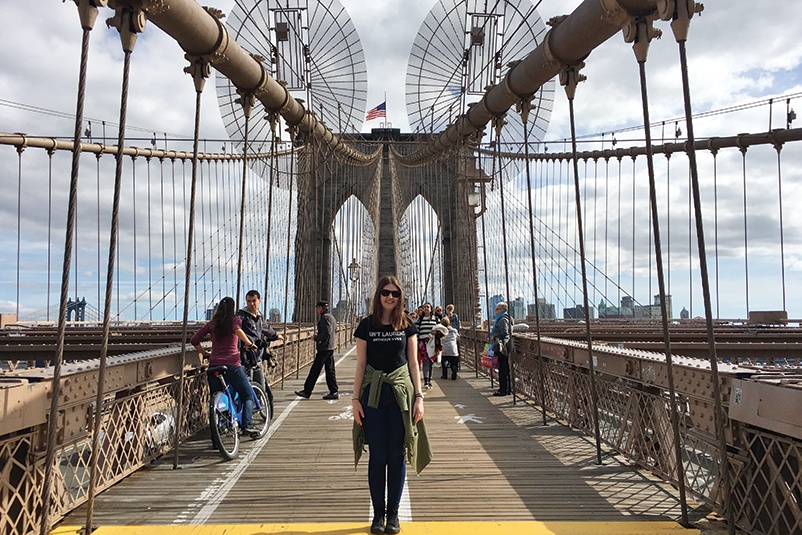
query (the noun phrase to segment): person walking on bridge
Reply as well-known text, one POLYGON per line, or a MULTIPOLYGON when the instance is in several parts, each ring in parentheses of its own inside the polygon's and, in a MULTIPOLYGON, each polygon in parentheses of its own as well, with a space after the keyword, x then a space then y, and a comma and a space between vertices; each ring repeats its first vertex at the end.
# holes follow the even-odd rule
POLYGON ((295 392, 295 395, 309 399, 322 369, 325 368, 325 376, 329 392, 322 397, 327 400, 335 400, 339 398, 338 386, 336 376, 334 358, 334 353, 336 338, 336 321, 329 308, 329 303, 323 299, 316 303, 316 309, 319 316, 317 327, 317 333, 314 338, 317 351, 315 359, 311 367, 303 389, 295 392))
POLYGON ((356 339, 357 359, 352 403, 354 417, 353 438, 356 467, 366 443, 369 447, 368 481, 374 516, 371 527, 372 534, 396 534, 400 532, 398 513, 405 480, 406 459, 418 474, 431 461, 431 452, 423 422, 424 408, 417 357, 417 328, 403 312, 403 294, 398 278, 384 275, 379 281, 372 300, 372 313, 361 321, 354 333, 356 339))
POLYGON ((431 335, 431 331, 439 322, 433 312, 432 306, 428 301, 421 307, 422 313, 417 317, 416 324, 418 331, 418 359, 422 368, 423 376, 423 383, 426 388, 432 388, 432 373, 433 361, 437 357, 434 355, 428 355, 427 344, 431 335))

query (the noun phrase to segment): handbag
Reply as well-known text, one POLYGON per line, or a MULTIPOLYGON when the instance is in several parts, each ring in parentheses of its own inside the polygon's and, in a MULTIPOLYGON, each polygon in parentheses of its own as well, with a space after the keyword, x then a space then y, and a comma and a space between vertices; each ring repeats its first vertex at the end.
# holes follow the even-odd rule
POLYGON ((430 336, 426 344, 426 349, 427 353, 430 358, 434 356, 436 352, 434 336, 430 336))
POLYGON ((498 358, 493 349, 493 345, 489 342, 485 344, 484 349, 481 355, 481 366, 488 368, 494 369, 498 369, 498 358))

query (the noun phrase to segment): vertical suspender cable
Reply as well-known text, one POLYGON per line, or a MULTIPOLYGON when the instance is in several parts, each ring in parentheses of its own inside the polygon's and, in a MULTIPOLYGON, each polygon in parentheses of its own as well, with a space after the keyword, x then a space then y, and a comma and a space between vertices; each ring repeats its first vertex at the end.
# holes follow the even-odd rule
POLYGON ((783 213, 782 190, 782 177, 781 154, 782 144, 775 141, 774 145, 777 155, 777 167, 778 189, 779 232, 780 242, 781 289, 783 310, 787 310, 786 301, 785 265, 785 259, 783 213))
POLYGON ((605 206, 604 211, 605 215, 604 244, 604 271, 605 275, 604 280, 604 295, 609 305, 609 300, 608 287, 609 277, 606 276, 609 264, 608 259, 608 251, 609 211, 609 157, 605 156, 605 206))
MULTIPOLYGON (((593 300, 590 304, 598 303, 598 296, 599 288, 596 283, 596 275, 599 271, 599 256, 596 249, 599 241, 595 235, 599 227, 599 211, 597 206, 597 202, 599 197, 599 158, 593 158, 593 265, 595 266, 593 270, 593 300)), ((584 183, 587 187, 587 182, 584 183)), ((585 179, 587 181, 587 174, 585 179)))
POLYGON ((22 226, 21 221, 21 200, 22 194, 21 190, 22 186, 22 154, 26 146, 22 145, 17 147, 18 159, 18 177, 17 200, 17 233, 16 268, 16 315, 19 320, 20 300, 20 280, 21 242, 21 230, 22 226))
POLYGON ((631 267, 632 283, 630 294, 632 298, 632 317, 634 320, 635 314, 636 290, 636 220, 635 216, 636 198, 636 157, 634 154, 631 158, 632 162, 632 205, 632 235, 631 239, 632 251, 632 263, 631 267))
POLYGON ((152 226, 151 215, 151 207, 152 203, 151 194, 151 156, 146 156, 147 168, 147 192, 148 204, 147 210, 148 246, 148 265, 147 269, 148 273, 148 305, 149 321, 153 319, 152 313, 153 309, 153 305, 152 290, 153 286, 152 273, 152 239, 151 224, 152 226))
POLYGON ((47 429, 46 454, 42 489, 40 535, 45 535, 50 531, 49 521, 51 502, 51 492, 56 441, 58 407, 61 396, 61 379, 66 327, 66 315, 74 231, 77 203, 78 175, 81 151, 81 131, 84 108, 90 33, 97 16, 97 8, 86 0, 78 2, 82 31, 82 42, 73 144, 70 188, 66 226, 58 323, 58 330, 52 384, 52 394, 47 429))
POLYGON ((131 55, 136 39, 136 34, 131 31, 131 20, 134 16, 130 9, 120 8, 117 12, 117 24, 123 43, 124 59, 120 106, 120 114, 117 145, 117 151, 115 155, 115 180, 109 237, 109 251, 106 274, 106 282, 103 315, 102 336, 97 389, 91 446, 90 471, 85 529, 85 533, 91 533, 94 508, 94 502, 98 473, 98 464, 100 451, 100 433, 103 415, 103 399, 105 395, 105 379, 110 331, 110 322, 116 252, 119 239, 119 213, 122 183, 123 151, 125 140, 131 55))
POLYGON ((591 318, 589 313, 586 270, 586 260, 584 246, 584 230, 583 226, 578 172, 576 136, 574 106, 574 96, 577 84, 580 80, 577 67, 569 66, 560 74, 561 82, 564 86, 568 97, 570 120, 575 199, 577 222, 577 235, 579 247, 586 335, 588 347, 588 360, 591 391, 593 424, 596 444, 597 464, 602 465, 598 407, 598 396, 596 384, 595 369, 592 350, 591 318))
POLYGON ((136 223, 137 219, 137 205, 136 200, 137 192, 136 165, 137 157, 135 155, 131 157, 132 165, 132 219, 133 249, 133 303, 134 321, 138 320, 137 313, 137 242, 137 227, 136 223))
POLYGON ((748 318, 750 309, 749 300, 749 276, 748 247, 748 227, 747 204, 747 184, 746 157, 747 147, 743 145, 739 148, 742 155, 742 178, 743 200, 743 231, 744 255, 745 285, 745 317, 748 318))
POLYGON ((734 535, 735 531, 734 515, 732 504, 726 438, 724 430, 726 417, 724 413, 712 317, 711 301, 705 244, 697 161, 694 147, 695 143, 692 115, 686 46, 687 32, 692 14, 687 11, 688 5, 683 2, 676 2, 674 6, 673 21, 671 26, 678 44, 679 50, 687 135, 686 149, 690 164, 691 181, 698 248, 700 273, 705 311, 705 315, 715 408, 715 421, 720 458, 719 473, 721 478, 722 500, 730 534, 734 535))
POLYGON ((528 120, 531 107, 531 101, 525 98, 521 103, 521 116, 523 125, 524 141, 524 150, 526 170, 526 184, 530 246, 530 254, 532 266, 532 278, 535 301, 536 338, 537 342, 536 350, 539 364, 539 377, 541 396, 541 405, 543 421, 543 425, 547 425, 545 382, 545 359, 541 350, 540 313, 538 300, 539 296, 537 278, 537 265, 535 247, 532 196, 532 184, 529 157, 528 120))
MULTIPOLYGON (((268 311, 269 303, 270 259, 270 255, 272 232, 272 219, 273 197, 276 175, 279 171, 278 166, 277 148, 278 124, 277 119, 271 118, 271 126, 276 125, 273 129, 273 133, 270 146, 269 169, 268 204, 267 217, 267 221, 265 249, 265 269, 263 311, 264 317, 269 317, 268 311)), ((286 293, 284 298, 286 303, 287 298, 286 293)))
MULTIPOLYGON (((488 276, 487 250, 486 229, 485 223, 487 211, 486 187, 482 182, 481 189, 481 217, 482 239, 483 262, 484 274, 485 302, 485 313, 489 331, 490 325, 490 315, 489 294, 490 292, 488 276)), ((491 158, 491 181, 495 176, 495 158, 491 158)), ((477 374, 479 368, 477 362, 477 374)))
MULTIPOLYGON (((620 154, 617 158, 618 162, 618 175, 617 208, 616 212, 617 216, 617 235, 616 239, 617 257, 617 267, 616 272, 617 280, 616 284, 617 290, 617 303, 620 308, 621 306, 621 245, 621 224, 622 220, 621 216, 622 168, 622 157, 620 154)), ((623 309, 619 311, 623 314, 623 309)))
POLYGON ((163 154, 159 159, 160 179, 160 206, 161 212, 160 216, 161 226, 161 255, 162 275, 162 293, 161 297, 163 313, 162 314, 162 320, 166 321, 166 278, 167 274, 165 270, 166 263, 165 258, 165 228, 164 207, 165 203, 164 188, 164 170, 163 172, 164 159, 163 154))
POLYGON ((676 393, 673 370, 672 351, 669 328, 664 274, 655 178, 653 150, 651 137, 645 64, 649 42, 653 30, 644 18, 636 21, 638 37, 633 47, 639 67, 639 71, 649 186, 649 201, 653 234, 656 268, 660 299, 661 318, 667 370, 667 376, 671 409, 670 414, 673 437, 677 482, 680 498, 682 525, 689 526, 685 486, 685 473, 682 455, 682 447, 679 429, 679 418, 677 407, 680 402, 676 393))
MULTIPOLYGON (((500 157, 501 134, 503 126, 505 123, 505 113, 494 118, 494 127, 496 131, 496 140, 494 157, 498 162, 498 171, 500 190, 501 224, 502 233, 501 240, 504 262, 505 298, 508 305, 508 315, 511 312, 510 307, 511 303, 507 247, 506 214, 506 210, 504 190, 504 178, 500 157)), ((516 391, 514 367, 512 359, 512 355, 509 351, 507 357, 509 364, 509 379, 513 402, 515 405, 517 398, 516 391)), ((510 333, 511 338, 513 333, 510 333)))
MULTIPOLYGON (((246 202, 246 196, 248 157, 248 149, 249 123, 252 100, 252 94, 244 94, 240 97, 245 119, 244 131, 242 175, 241 189, 240 210, 239 232, 237 254, 237 271, 236 275, 235 302, 240 307, 242 269, 243 245, 246 202)), ((265 292, 265 300, 267 295, 265 292)))
MULTIPOLYGON (((283 335, 285 339, 285 345, 287 338, 287 322, 289 293, 289 265, 291 241, 291 220, 294 182, 295 138, 295 126, 290 126, 289 136, 290 140, 289 192, 288 211, 287 252, 285 264, 284 309, 283 317, 284 321, 283 330, 283 335)), ((300 346, 300 322, 296 313, 296 318, 298 330, 298 335, 296 338, 296 376, 298 365, 298 349, 300 346)), ((300 215, 300 198, 298 201, 298 210, 296 210, 296 222, 300 215)), ((294 305, 296 310, 298 309, 297 304, 297 287, 296 290, 296 299, 294 305)), ((285 366, 286 359, 284 355, 282 357, 282 366, 285 366)), ((282 372, 282 384, 284 379, 285 374, 282 372)), ((297 259, 295 268, 297 269, 297 259)))
POLYGON ((178 268, 177 231, 176 216, 177 212, 176 201, 176 191, 175 158, 171 158, 171 172, 172 194, 172 211, 173 223, 172 227, 173 231, 173 262, 174 266, 173 271, 173 281, 172 290, 174 297, 173 311, 175 319, 177 319, 178 309, 178 268))
POLYGON ((693 300, 694 293, 693 284, 693 218, 692 177, 688 168, 687 185, 687 210, 688 214, 687 229, 688 266, 688 278, 689 304, 688 308, 691 318, 694 317, 693 300))
MULTIPOLYGON (((211 264, 209 270, 209 278, 210 278, 212 302, 217 301, 226 295, 224 292, 224 281, 221 264, 224 257, 221 255, 222 243, 227 230, 227 221, 221 219, 220 208, 223 202, 219 194, 220 190, 219 180, 220 176, 219 171, 219 161, 214 159, 214 170, 213 174, 211 168, 212 162, 208 163, 207 167, 209 171, 210 230, 209 241, 209 253, 211 257, 211 264), (215 264, 217 267, 217 278, 213 271, 215 264), (215 292, 215 284, 216 280, 218 285, 218 290, 215 292), (214 241, 212 231, 216 236, 216 245, 214 241)), ((235 301, 235 311, 239 305, 235 301)))
POLYGON ((711 152, 713 157, 713 183, 714 205, 714 244, 715 266, 716 290, 716 318, 720 320, 720 290, 719 286, 720 282, 719 269, 718 229, 718 203, 717 188, 718 184, 717 175, 717 158, 718 150, 714 148, 711 148, 711 152))
POLYGON ((193 145, 192 170, 191 177, 186 250, 184 290, 184 302, 182 324, 181 370, 179 380, 178 407, 177 423, 173 440, 173 469, 177 469, 180 450, 180 439, 184 417, 184 394, 186 379, 184 370, 186 362, 190 288, 191 281, 194 240, 195 213, 198 167, 199 138, 201 103, 201 98, 206 79, 210 72, 210 67, 208 62, 202 58, 190 56, 191 65, 184 70, 192 75, 196 93, 193 145))
MULTIPOLYGON (((205 231, 207 227, 206 218, 207 205, 205 201, 211 202, 211 196, 210 185, 206 183, 208 172, 206 172, 202 161, 197 162, 199 176, 198 180, 199 186, 200 200, 199 204, 200 210, 200 218, 201 222, 199 226, 200 235, 195 239, 196 251, 196 264, 200 258, 200 264, 195 273, 200 276, 203 287, 201 297, 201 301, 196 301, 194 306, 202 305, 205 310, 211 303, 207 293, 207 256, 205 250, 206 238, 205 231)), ((205 142, 204 144, 204 154, 206 151, 205 142)))
MULTIPOLYGON (((671 278, 671 201, 670 203, 671 195, 667 193, 666 196, 666 220, 667 238, 666 242, 667 250, 667 260, 666 264, 667 268, 667 295, 672 295, 671 278)), ((670 172, 671 168, 670 163, 671 154, 667 152, 665 153, 666 161, 666 192, 670 192, 670 172)))
POLYGON ((52 159, 56 149, 49 149, 48 152, 48 217, 47 250, 48 248, 47 258, 47 321, 50 321, 50 308, 51 286, 51 279, 50 275, 51 271, 51 247, 52 243, 51 239, 52 223, 52 194, 53 190, 52 185, 52 159))

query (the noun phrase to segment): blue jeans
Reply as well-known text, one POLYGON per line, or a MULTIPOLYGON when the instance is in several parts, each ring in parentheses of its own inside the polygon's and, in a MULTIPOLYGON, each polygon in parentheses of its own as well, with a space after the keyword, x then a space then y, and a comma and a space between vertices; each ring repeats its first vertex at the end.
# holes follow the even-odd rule
POLYGON ((374 409, 369 407, 367 402, 370 390, 369 386, 362 400, 365 416, 363 423, 365 438, 369 446, 368 481, 374 514, 379 515, 387 513, 397 514, 404 486, 406 467, 404 456, 404 442, 405 430, 400 409, 390 386, 383 384, 378 408, 374 409), (387 499, 385 502, 385 487, 387 491, 387 499))
MULTIPOLYGON (((253 422, 252 416, 255 403, 253 395, 253 390, 242 366, 229 366, 225 375, 225 382, 232 386, 243 402, 242 424, 244 428, 250 427, 253 422)), ((222 385, 217 377, 209 373, 208 377, 210 393, 222 391, 222 385)))

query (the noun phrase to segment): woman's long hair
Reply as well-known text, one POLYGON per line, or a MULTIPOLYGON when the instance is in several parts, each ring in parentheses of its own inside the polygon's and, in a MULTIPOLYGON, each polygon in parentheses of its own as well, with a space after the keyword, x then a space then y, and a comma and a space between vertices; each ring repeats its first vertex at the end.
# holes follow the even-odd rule
POLYGON ((213 316, 212 320, 215 324, 214 329, 215 336, 219 339, 229 335, 232 331, 233 320, 235 315, 235 304, 233 298, 229 297, 224 297, 220 302, 213 316))
POLYGON ((391 284, 395 285, 401 291, 401 295, 396 301, 396 307, 392 310, 390 321, 394 330, 399 330, 404 329, 408 326, 409 321, 404 311, 404 303, 405 299, 403 289, 398 279, 392 275, 386 275, 379 280, 372 301, 372 318, 371 322, 373 327, 379 328, 383 325, 381 320, 383 311, 381 300, 381 291, 386 285, 391 284))

